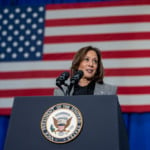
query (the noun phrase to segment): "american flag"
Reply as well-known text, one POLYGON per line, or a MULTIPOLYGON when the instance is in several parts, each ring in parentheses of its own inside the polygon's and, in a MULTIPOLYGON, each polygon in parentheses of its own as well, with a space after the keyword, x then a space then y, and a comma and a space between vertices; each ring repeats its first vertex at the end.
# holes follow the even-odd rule
POLYGON ((145 112, 150 111, 150 0, 145 0, 141 1, 139 0, 133 1, 104 2, 79 3, 73 4, 64 4, 40 6, 12 7, 0 8, 0 115, 7 115, 11 113, 11 109, 13 105, 13 99, 17 96, 38 96, 53 95, 53 91, 56 86, 55 83, 55 79, 64 71, 69 71, 73 56, 77 50, 84 46, 91 45, 100 49, 101 49, 102 53, 103 62, 105 70, 105 75, 104 82, 118 86, 118 95, 121 106, 123 112, 145 112))

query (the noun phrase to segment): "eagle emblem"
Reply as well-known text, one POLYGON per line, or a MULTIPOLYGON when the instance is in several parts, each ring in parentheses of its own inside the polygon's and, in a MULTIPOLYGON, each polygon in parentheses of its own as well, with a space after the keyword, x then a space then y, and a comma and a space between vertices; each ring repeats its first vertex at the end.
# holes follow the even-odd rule
POLYGON ((83 122, 82 115, 78 108, 68 103, 59 103, 49 108, 44 114, 41 121, 41 131, 45 138, 52 142, 57 143, 65 143, 70 141, 76 138, 79 134, 82 128, 83 122))
POLYGON ((54 124, 57 129, 54 131, 55 133, 58 132, 68 132, 70 131, 65 129, 69 126, 72 119, 72 117, 68 118, 70 119, 63 118, 57 119, 53 117, 54 124))

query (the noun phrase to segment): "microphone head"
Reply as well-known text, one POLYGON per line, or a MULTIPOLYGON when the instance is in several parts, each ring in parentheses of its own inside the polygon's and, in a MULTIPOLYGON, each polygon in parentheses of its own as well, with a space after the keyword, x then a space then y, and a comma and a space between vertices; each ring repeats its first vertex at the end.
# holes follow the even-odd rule
POLYGON ((78 70, 70 80, 71 84, 75 84, 76 83, 81 79, 84 74, 82 70, 78 70))
POLYGON ((80 80, 82 78, 83 74, 84 74, 82 70, 78 70, 74 75, 73 77, 79 79, 80 80))
POLYGON ((84 74, 82 70, 79 70, 75 73, 78 74, 79 74, 80 80, 84 74))
POLYGON ((56 80, 56 85, 59 86, 63 84, 64 84, 65 80, 67 80, 68 79, 70 75, 69 72, 63 72, 56 80))
POLYGON ((68 79, 70 75, 69 72, 66 71, 62 73, 59 77, 63 80, 63 79, 66 80, 68 79))

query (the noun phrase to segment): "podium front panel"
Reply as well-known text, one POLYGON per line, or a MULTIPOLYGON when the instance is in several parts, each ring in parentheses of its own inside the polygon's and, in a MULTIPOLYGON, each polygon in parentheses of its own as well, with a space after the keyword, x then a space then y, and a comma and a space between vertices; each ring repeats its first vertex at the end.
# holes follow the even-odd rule
POLYGON ((119 141, 118 106, 118 99, 116 95, 112 96, 44 96, 22 97, 15 97, 14 104, 10 120, 5 146, 5 150, 45 150, 49 149, 56 150, 84 150, 82 149, 91 150, 119 150, 119 141), (67 143, 62 144, 58 144, 48 141, 43 135, 41 131, 40 125, 42 117, 46 110, 55 105, 60 103, 68 103, 77 107, 80 111, 83 117, 83 126, 81 131, 79 135, 73 140, 67 143))

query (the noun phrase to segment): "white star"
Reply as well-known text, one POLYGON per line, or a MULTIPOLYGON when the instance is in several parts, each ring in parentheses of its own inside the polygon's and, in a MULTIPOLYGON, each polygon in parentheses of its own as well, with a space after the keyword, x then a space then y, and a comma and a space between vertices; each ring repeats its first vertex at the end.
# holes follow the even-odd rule
POLYGON ((18 50, 19 52, 23 52, 23 47, 19 47, 18 50))
POLYGON ((15 53, 13 53, 12 56, 13 59, 17 58, 17 54, 15 53))
POLYGON ((25 29, 25 25, 23 24, 21 24, 20 27, 20 29, 23 29, 21 30, 25 29))
POLYGON ((21 18, 25 18, 26 16, 25 12, 24 14, 23 12, 21 15, 21 18))
POLYGON ((27 12, 31 12, 32 10, 31 6, 30 8, 29 6, 27 9, 27 12))
POLYGON ((26 21, 28 24, 32 22, 32 19, 28 18, 26 21))
POLYGON ((7 31, 4 30, 2 33, 3 36, 6 36, 7 35, 7 31))
POLYGON ((2 42, 1 45, 1 47, 6 47, 6 43, 4 42, 2 42))
POLYGON ((37 13, 33 13, 33 17, 35 18, 39 15, 37 13))
POLYGON ((11 49, 13 48, 9 47, 5 50, 9 53, 13 50, 11 49))
POLYGON ((42 41, 38 40, 37 43, 37 45, 41 45, 42 43, 42 41))
POLYGON ((3 59, 5 58, 5 54, 3 52, 1 55, 0 53, 0 58, 3 59))
POLYGON ((27 58, 29 57, 29 53, 25 52, 27 53, 24 53, 24 57, 27 58))
POLYGON ((28 42, 27 40, 25 43, 25 46, 29 46, 30 44, 29 40, 28 42))
POLYGON ((36 57, 40 57, 41 55, 41 53, 40 52, 36 52, 36 57))
POLYGON ((44 7, 39 7, 39 11, 41 12, 44 11, 44 7))
POLYGON ((18 20, 17 18, 14 22, 16 23, 14 24, 19 24, 20 22, 19 18, 18 20))
POLYGON ((16 31, 15 29, 14 34, 16 37, 19 33, 19 31, 17 30, 16 31))
POLYGON ((32 32, 30 30, 26 30, 26 32, 24 32, 28 35, 32 32))
POLYGON ((38 29, 37 33, 40 34, 42 34, 43 30, 42 29, 38 29))
POLYGON ((7 14, 9 11, 10 10, 6 8, 5 10, 4 8, 4 14, 7 14))
POLYGON ((8 24, 8 20, 3 20, 3 24, 5 25, 8 24))
POLYGON ((11 19, 15 18, 14 17, 14 14, 10 14, 9 17, 11 19))
POLYGON ((8 36, 7 40, 10 42, 10 40, 11 42, 13 38, 11 37, 13 36, 8 36))
POLYGON ((21 9, 20 11, 20 8, 16 8, 15 11, 16 13, 20 13, 21 9))
POLYGON ((12 30, 14 28, 13 25, 9 25, 8 28, 10 30, 12 30))
POLYGON ((43 18, 39 18, 38 21, 40 23, 42 23, 44 21, 43 18))
POLYGON ((13 46, 16 47, 18 46, 18 42, 14 41, 16 42, 13 42, 13 46))
POLYGON ((37 28, 37 26, 38 25, 34 24, 32 26, 33 29, 37 28))
POLYGON ((30 51, 34 52, 35 51, 35 47, 33 45, 30 49, 30 51))
POLYGON ((31 38, 33 40, 37 39, 36 38, 36 35, 32 35, 31 38))
POLYGON ((24 36, 21 35, 19 38, 20 41, 23 41, 24 40, 24 36))

